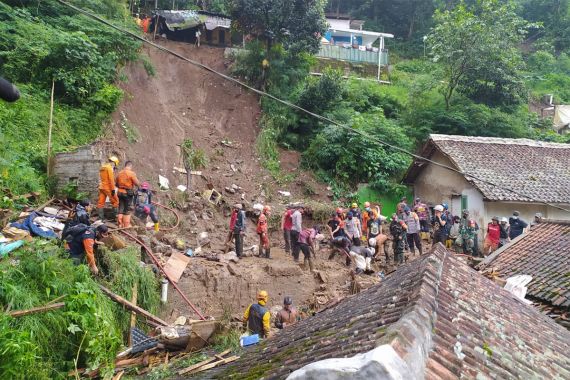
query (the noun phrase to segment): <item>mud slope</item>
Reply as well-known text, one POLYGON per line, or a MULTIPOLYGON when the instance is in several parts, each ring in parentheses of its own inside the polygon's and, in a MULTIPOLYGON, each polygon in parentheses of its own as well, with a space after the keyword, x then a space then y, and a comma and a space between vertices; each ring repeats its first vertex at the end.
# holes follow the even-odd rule
MULTIPOLYGON (((225 172, 234 161, 240 161, 235 165, 241 170, 235 175, 250 178, 261 170, 253 149, 257 132, 257 119, 260 113, 257 97, 222 79, 164 52, 146 46, 143 51, 149 58, 156 72, 155 76, 149 76, 141 63, 130 64, 124 71, 127 80, 120 85, 125 93, 125 99, 113 117, 113 135, 115 139, 115 149, 122 153, 124 159, 131 159, 142 177, 156 184, 159 173, 169 178, 174 186, 185 183, 185 179, 172 171, 174 166, 181 167, 179 144, 186 139, 192 139, 196 146, 205 150, 210 162, 211 169, 225 172), (222 148, 222 140, 231 141, 237 148, 222 148), (136 136, 136 142, 127 138, 126 127, 136 136)), ((163 45, 182 54, 221 71, 225 71, 222 49, 203 47, 198 49, 188 44, 163 41, 163 45)), ((225 181, 215 181, 218 187, 236 182, 236 178, 225 181)))

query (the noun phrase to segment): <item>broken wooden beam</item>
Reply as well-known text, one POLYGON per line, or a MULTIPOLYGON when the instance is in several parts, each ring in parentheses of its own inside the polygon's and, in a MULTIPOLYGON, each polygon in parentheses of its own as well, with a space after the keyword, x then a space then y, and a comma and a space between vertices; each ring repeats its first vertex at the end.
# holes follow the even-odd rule
POLYGON ((231 357, 208 364, 205 365, 197 369, 192 372, 189 374, 193 374, 211 369, 220 365, 226 364, 236 360, 240 358, 239 356, 231 356, 231 357))
POLYGON ((15 318, 27 315, 39 313, 59 309, 65 306, 65 302, 59 302, 61 303, 56 303, 39 307, 31 308, 32 309, 22 310, 13 311, 6 313, 10 316, 15 318))
POLYGON ((207 365, 211 363, 228 354, 231 350, 226 350, 221 353, 217 354, 213 357, 207 359, 203 361, 178 371, 178 375, 182 375, 192 371, 194 371, 198 369, 203 366, 207 365))
POLYGON ((145 310, 135 305, 129 301, 118 295, 113 292, 102 285, 99 285, 102 291, 110 298, 114 301, 121 304, 130 310, 144 317, 149 320, 162 326, 168 326, 168 323, 157 317, 145 310))

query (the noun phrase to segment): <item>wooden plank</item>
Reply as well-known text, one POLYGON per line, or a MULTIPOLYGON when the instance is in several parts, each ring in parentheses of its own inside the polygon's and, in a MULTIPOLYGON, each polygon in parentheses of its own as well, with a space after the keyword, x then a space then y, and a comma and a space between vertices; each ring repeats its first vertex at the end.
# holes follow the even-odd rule
POLYGON ((191 259, 191 258, 183 254, 178 252, 174 252, 170 257, 164 267, 164 270, 169 277, 175 282, 178 282, 191 259))
POLYGON ((101 285, 99 285, 102 291, 110 298, 114 301, 121 304, 131 311, 133 311, 151 321, 163 326, 169 326, 166 322, 143 309, 133 304, 127 300, 120 296, 112 292, 112 291, 101 285))
POLYGON ((221 356, 222 357, 228 354, 231 350, 227 350, 215 356, 198 363, 183 369, 179 370, 177 374, 182 375, 191 371, 193 371, 216 360, 217 360, 217 356, 221 356))
POLYGON ((208 370, 220 365, 226 364, 236 360, 240 358, 239 356, 232 356, 225 359, 214 362, 203 366, 190 373, 191 374, 193 374, 208 370))
POLYGON ((8 313, 7 314, 15 318, 27 315, 49 311, 59 309, 65 306, 65 302, 59 302, 61 303, 57 303, 49 305, 38 307, 33 308, 26 310, 22 310, 12 311, 8 313))
MULTIPOLYGON (((128 347, 132 346, 132 335, 130 332, 136 325, 136 314, 134 311, 131 312, 130 327, 128 338, 128 347)), ((138 284, 136 281, 132 289, 132 296, 131 303, 136 306, 137 302, 138 294, 138 284)))

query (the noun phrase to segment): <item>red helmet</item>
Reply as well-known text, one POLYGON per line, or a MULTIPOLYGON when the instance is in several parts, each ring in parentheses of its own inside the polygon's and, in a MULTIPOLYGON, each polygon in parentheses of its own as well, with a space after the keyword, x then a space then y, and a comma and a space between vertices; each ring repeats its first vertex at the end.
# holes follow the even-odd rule
POLYGON ((149 183, 146 181, 141 184, 141 189, 148 190, 150 187, 149 183))

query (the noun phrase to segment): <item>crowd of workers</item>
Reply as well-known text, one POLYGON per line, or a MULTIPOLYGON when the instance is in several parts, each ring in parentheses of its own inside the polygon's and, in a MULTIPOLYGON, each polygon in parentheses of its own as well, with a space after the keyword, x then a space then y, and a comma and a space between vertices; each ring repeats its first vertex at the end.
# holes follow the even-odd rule
POLYGON ((82 201, 72 200, 72 210, 62 233, 62 238, 71 257, 77 265, 85 261, 94 275, 99 273, 95 260, 94 251, 95 243, 106 237, 109 232, 105 217, 105 206, 108 200, 112 207, 111 219, 116 221, 118 228, 131 228, 131 214, 134 210, 134 215, 146 224, 148 217, 152 220, 155 231, 159 232, 159 221, 156 207, 152 200, 152 193, 148 182, 140 182, 135 172, 131 161, 126 161, 123 170, 118 170, 120 162, 116 156, 110 156, 107 161, 101 167, 99 173, 100 179, 98 191, 97 213, 99 220, 92 224, 88 214, 89 201, 82 201))

